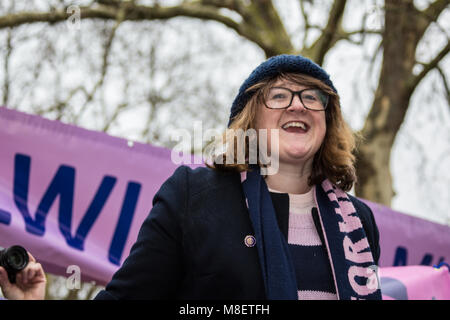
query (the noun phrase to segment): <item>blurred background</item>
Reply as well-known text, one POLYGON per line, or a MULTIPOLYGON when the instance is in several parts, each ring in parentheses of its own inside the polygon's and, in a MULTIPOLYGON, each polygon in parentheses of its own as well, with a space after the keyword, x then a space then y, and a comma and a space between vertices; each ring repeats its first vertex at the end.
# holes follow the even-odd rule
MULTIPOLYGON (((305 55, 323 66, 330 75, 340 95, 343 115, 354 130, 364 137, 357 155, 358 182, 352 193, 359 197, 388 206, 401 212, 450 226, 450 78, 450 6, 448 0, 202 0, 128 0, 75 1, 63 0, 1 0, 0 5, 0 104, 9 108, 135 141, 171 148, 178 143, 171 138, 171 131, 182 128, 193 132, 193 121, 202 121, 203 129, 225 130, 228 120, 230 107, 240 85, 253 69, 268 57, 284 53, 305 55)), ((100 288, 93 283, 83 283, 81 290, 67 290, 64 277, 50 276, 46 299, 91 299, 100 288)))

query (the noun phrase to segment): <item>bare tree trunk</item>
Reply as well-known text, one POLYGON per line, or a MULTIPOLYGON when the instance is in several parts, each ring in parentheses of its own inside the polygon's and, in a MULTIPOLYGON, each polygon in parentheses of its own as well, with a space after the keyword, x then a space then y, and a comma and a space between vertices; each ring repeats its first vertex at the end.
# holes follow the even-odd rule
MULTIPOLYGON (((395 193, 392 186, 392 179, 390 171, 390 159, 392 146, 407 112, 411 96, 418 82, 422 79, 424 75, 413 76, 413 67, 417 62, 415 56, 417 45, 429 24, 431 9, 436 9, 431 7, 425 12, 419 11, 414 7, 413 0, 386 0, 385 25, 383 36, 383 59, 379 83, 372 106, 361 132, 365 139, 360 147, 357 157, 357 170, 358 182, 355 187, 355 191, 358 196, 376 202, 390 206, 393 197, 395 193)), ((424 68, 430 70, 434 61, 424 68)), ((447 46, 443 49, 442 53, 448 52, 447 46)), ((442 1, 436 1, 435 7, 442 1)))

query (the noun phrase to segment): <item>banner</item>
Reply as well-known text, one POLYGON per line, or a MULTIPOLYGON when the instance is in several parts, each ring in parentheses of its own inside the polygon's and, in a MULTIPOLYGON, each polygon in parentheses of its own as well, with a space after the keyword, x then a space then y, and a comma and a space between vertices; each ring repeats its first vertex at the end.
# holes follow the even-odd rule
POLYGON ((379 275, 381 282, 382 296, 383 300, 450 300, 450 274, 448 266, 444 265, 438 268, 427 266, 386 267, 379 270, 379 275))
POLYGON ((116 138, 100 132, 91 131, 0 107, 0 246, 7 247, 16 244, 21 245, 34 254, 48 272, 66 276, 71 266, 80 268, 82 281, 94 280, 99 284, 106 284, 123 260, 128 254, 143 221, 151 210, 153 196, 178 165, 173 164, 170 159, 171 150, 116 138))
POLYGON ((385 206, 362 199, 372 210, 380 233, 380 239, 381 255, 379 263, 380 267, 415 265, 436 265, 442 262, 450 262, 450 227, 408 215, 391 209, 385 206))
MULTIPOLYGON (((171 162, 171 150, 116 138, 101 132, 92 131, 0 107, 0 246, 21 245, 31 251, 47 272, 67 276, 73 268, 80 268, 82 282, 93 280, 102 285, 107 283, 128 254, 143 221, 150 212, 154 194, 179 165, 171 162)), ((381 256, 380 267, 419 264, 431 265, 450 260, 450 227, 406 215, 364 200, 372 208, 380 233, 381 256)), ((416 269, 426 275, 429 269, 416 269)))

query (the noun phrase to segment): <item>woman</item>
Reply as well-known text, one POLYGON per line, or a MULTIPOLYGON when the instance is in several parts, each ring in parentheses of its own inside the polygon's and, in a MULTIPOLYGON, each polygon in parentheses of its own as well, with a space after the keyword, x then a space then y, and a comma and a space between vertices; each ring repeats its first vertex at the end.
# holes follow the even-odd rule
MULTIPOLYGON (((280 55, 269 59, 255 69, 241 87, 231 109, 229 129, 265 129, 269 138, 272 132, 278 133, 278 142, 275 146, 270 138, 266 140, 272 161, 275 154, 278 159, 277 170, 266 176, 261 158, 255 163, 250 163, 250 143, 245 144, 245 162, 218 161, 222 155, 206 168, 191 169, 183 165, 163 184, 153 199, 153 208, 143 224, 129 256, 104 290, 95 299, 381 299, 376 270, 379 254, 378 232, 371 210, 364 204, 344 191, 350 190, 356 179, 352 152, 355 145, 354 136, 342 117, 337 92, 327 73, 310 60, 298 55, 280 55)), ((227 133, 225 137, 228 148, 238 148, 235 136, 227 133)))

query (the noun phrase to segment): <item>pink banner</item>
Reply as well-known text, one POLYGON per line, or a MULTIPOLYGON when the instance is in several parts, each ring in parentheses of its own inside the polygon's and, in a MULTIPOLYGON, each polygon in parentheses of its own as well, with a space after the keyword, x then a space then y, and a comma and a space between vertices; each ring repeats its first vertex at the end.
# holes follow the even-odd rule
POLYGON ((100 132, 95 132, 0 107, 0 246, 7 247, 17 243, 36 255, 47 271, 65 276, 68 267, 74 265, 80 268, 83 281, 94 280, 101 284, 105 284, 128 254, 143 221, 150 211, 153 197, 161 185, 173 172, 177 166, 170 161, 170 150, 116 138, 100 132))
POLYGON ((450 262, 450 227, 408 215, 391 209, 385 206, 361 199, 372 209, 380 234, 380 239, 381 255, 379 263, 381 267, 414 265, 436 265, 442 262, 450 262))
POLYGON ((383 300, 450 300, 450 273, 448 267, 444 265, 438 268, 427 266, 416 266, 392 267, 380 268, 379 275, 381 282, 381 287, 383 296, 383 300))
MULTIPOLYGON (((129 253, 131 246, 135 241, 141 224, 151 209, 153 196, 162 184, 173 172, 178 165, 171 161, 171 151, 166 149, 116 138, 100 132, 92 131, 0 107, 0 246, 7 247, 16 244, 21 245, 34 254, 48 272, 67 276, 70 265, 79 267, 83 281, 94 280, 99 284, 106 284, 129 253)), ((380 232, 381 266, 424 264, 430 265, 450 260, 450 228, 400 213, 379 205, 367 202, 372 207, 380 232)), ((407 267, 382 269, 386 274, 395 279, 402 279, 403 275, 410 279, 407 267)), ((414 271, 424 275, 422 280, 446 276, 436 273, 432 267, 417 267, 414 271)), ((449 283, 442 280, 443 294, 434 294, 434 298, 445 297, 449 283)))

